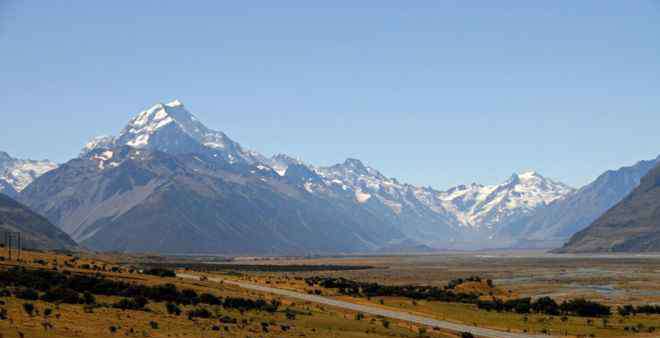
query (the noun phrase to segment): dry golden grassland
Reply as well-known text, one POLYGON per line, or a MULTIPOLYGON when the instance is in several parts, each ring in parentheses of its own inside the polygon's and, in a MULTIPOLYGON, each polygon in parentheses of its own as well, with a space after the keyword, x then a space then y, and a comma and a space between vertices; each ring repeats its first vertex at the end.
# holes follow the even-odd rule
MULTIPOLYGON (((30 302, 13 296, 1 297, 0 307, 6 310, 7 318, 0 321, 0 337, 215 337, 417 337, 419 328, 405 323, 367 316, 357 321, 355 313, 312 304, 280 299, 282 304, 276 313, 260 311, 238 311, 210 305, 181 305, 182 315, 168 314, 164 303, 150 302, 146 307, 149 311, 133 310, 123 310, 104 305, 94 306, 49 303, 39 300, 30 302), (185 314, 194 308, 205 307, 213 314, 212 318, 190 318, 185 314), (236 324, 220 322, 222 316, 237 319, 236 324), (25 302, 34 305, 34 311, 30 315, 24 308, 25 302), (385 328, 384 321, 390 324, 385 328)), ((0 269, 7 269, 17 265, 33 269, 56 269, 73 273, 98 274, 106 278, 148 285, 173 283, 180 289, 190 288, 200 293, 207 292, 222 297, 240 297, 254 299, 260 298, 270 300, 271 295, 259 294, 221 283, 192 281, 179 278, 165 278, 141 274, 135 271, 130 273, 131 267, 116 262, 133 262, 144 258, 103 255, 99 256, 86 254, 76 257, 52 253, 24 252, 21 262, 0 261, 0 269)), ((120 297, 102 296, 96 295, 96 304, 114 304, 120 297)), ((451 334, 438 331, 429 330, 430 337, 456 337, 451 334)))
POLYGON ((616 308, 623 304, 641 305, 660 301, 660 257, 561 257, 540 255, 536 253, 512 254, 489 254, 481 255, 457 253, 437 255, 405 256, 345 257, 306 259, 279 259, 254 261, 254 264, 308 264, 367 265, 375 267, 369 270, 281 273, 259 273, 225 274, 223 278, 234 278, 275 287, 300 291, 308 293, 321 288, 309 286, 301 279, 312 276, 324 276, 341 277, 359 281, 393 285, 413 284, 444 286, 452 279, 460 277, 464 278, 475 275, 494 280, 496 288, 489 290, 482 285, 468 284, 460 286, 465 291, 477 291, 485 295, 491 294, 501 299, 521 297, 532 297, 549 296, 558 301, 575 298, 585 298, 612 306, 614 314, 604 321, 600 318, 591 318, 491 312, 477 309, 476 305, 425 301, 389 297, 368 299, 338 295, 335 289, 318 290, 321 294, 344 300, 396 309, 440 319, 496 329, 535 333, 546 332, 559 336, 623 337, 627 336, 650 337, 660 337, 660 315, 640 315, 623 317, 616 314, 616 308))

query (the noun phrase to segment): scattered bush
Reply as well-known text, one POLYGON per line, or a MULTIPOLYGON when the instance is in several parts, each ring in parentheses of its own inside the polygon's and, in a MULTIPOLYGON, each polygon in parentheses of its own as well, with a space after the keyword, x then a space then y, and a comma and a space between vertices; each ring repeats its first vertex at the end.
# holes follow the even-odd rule
POLYGON ((146 269, 142 272, 145 274, 157 276, 162 277, 176 277, 176 274, 174 270, 167 269, 163 268, 149 268, 151 269, 146 269))
POLYGON ((23 306, 24 311, 28 314, 28 315, 33 316, 35 309, 34 305, 31 303, 24 303, 23 306))
POLYGON ((31 288, 22 288, 17 291, 15 295, 17 298, 27 300, 38 300, 39 298, 39 293, 35 290, 31 288))
POLYGON ((565 301, 559 306, 553 299, 547 297, 542 297, 533 302, 529 298, 515 299, 511 299, 504 302, 498 299, 490 301, 481 300, 477 302, 478 308, 489 311, 508 312, 514 312, 524 314, 534 312, 549 315, 572 315, 584 317, 593 317, 608 316, 611 314, 610 307, 603 305, 599 303, 582 299, 576 299, 565 301))
POLYGON ((78 292, 68 288, 58 287, 56 288, 52 288, 47 291, 42 295, 41 299, 47 302, 58 302, 70 304, 77 304, 83 302, 80 297, 78 292))
POLYGON ((178 316, 180 315, 182 311, 181 310, 176 304, 168 302, 166 305, 166 309, 169 314, 173 314, 178 316))
POLYGON ((201 303, 212 305, 221 305, 222 303, 222 299, 212 294, 206 293, 200 295, 199 300, 200 304, 201 303))
POLYGON ((8 318, 8 313, 6 309, 4 308, 0 308, 0 320, 7 320, 8 318))
POLYGON ((576 299, 565 301, 559 306, 561 312, 567 314, 571 314, 583 317, 596 317, 607 316, 611 315, 611 307, 595 302, 580 298, 576 299))
POLYGON ((140 296, 133 298, 124 298, 119 301, 113 305, 114 308, 118 308, 124 310, 144 310, 144 307, 148 304, 148 300, 145 297, 140 296))
POLYGON ((95 296, 88 291, 85 291, 83 294, 83 303, 90 305, 96 303, 96 299, 95 296))
POLYGON ((188 312, 188 315, 189 319, 196 318, 211 318, 212 316, 211 312, 208 309, 204 308, 196 308, 188 312))
MULTIPOLYGON (((451 282, 447 287, 443 288, 432 286, 407 285, 397 286, 382 285, 377 283, 367 283, 349 280, 344 278, 324 277, 307 277, 305 281, 310 287, 317 285, 324 288, 335 289, 341 294, 358 297, 401 297, 414 299, 418 300, 422 299, 448 302, 469 303, 476 303, 479 298, 478 294, 454 292, 453 289, 457 284, 458 280, 451 282)), ((468 281, 480 281, 479 277, 471 277, 468 281)), ((465 281, 461 279, 461 284, 465 281)))
POLYGON ((642 305, 636 307, 632 305, 625 305, 616 309, 620 315, 625 316, 640 314, 660 314, 660 305, 642 305))
MULTIPOLYGON (((450 281, 446 287, 446 289, 453 289, 458 286, 464 283, 469 282, 480 282, 482 281, 481 277, 477 276, 470 276, 472 277, 464 278, 466 279, 460 278, 454 279, 450 281)), ((488 280, 490 281, 490 285, 492 286, 492 280, 488 280)))
POLYGON ((296 318, 296 314, 295 312, 290 310, 291 309, 287 309, 285 312, 286 318, 289 320, 295 320, 296 318))
MULTIPOLYGON (((279 301, 275 300, 268 302, 262 299, 252 299, 236 297, 230 297, 223 299, 208 293, 200 295, 194 290, 190 289, 179 290, 174 284, 164 284, 151 286, 108 279, 98 275, 81 274, 48 270, 33 270, 20 267, 15 267, 7 270, 0 270, 0 285, 12 287, 21 287, 27 300, 33 300, 35 293, 38 299, 38 291, 44 292, 41 299, 48 302, 77 303, 95 304, 95 295, 117 296, 124 298, 112 306, 116 308, 142 310, 149 301, 158 302, 164 302, 175 305, 181 304, 188 305, 205 304, 222 306, 225 308, 243 311, 255 310, 259 311, 276 312, 281 305, 279 301), (80 293, 84 294, 80 298, 80 293)), ((169 304, 173 314, 180 314, 181 310, 176 310, 169 304)))

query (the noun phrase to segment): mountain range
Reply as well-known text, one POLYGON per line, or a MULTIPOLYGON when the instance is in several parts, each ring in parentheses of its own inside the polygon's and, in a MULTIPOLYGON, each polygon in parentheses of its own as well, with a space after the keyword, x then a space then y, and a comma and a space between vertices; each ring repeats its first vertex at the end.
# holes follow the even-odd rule
POLYGON ((12 157, 6 152, 0 151, 0 193, 10 196, 16 197, 19 192, 29 185, 32 181, 46 172, 57 168, 58 165, 48 160, 43 160, 39 161, 33 160, 17 159, 12 157))
POLYGON ((592 182, 581 188, 566 198, 559 199, 519 222, 517 226, 512 228, 509 232, 517 234, 516 247, 560 247, 574 234, 588 226, 609 209, 624 198, 640 184, 640 180, 652 169, 658 165, 660 158, 650 160, 641 161, 631 166, 623 167, 617 170, 609 170, 599 176, 592 182))
POLYGON ((410 248, 462 249, 559 246, 573 234, 588 225, 637 186, 640 179, 658 160, 640 162, 634 166, 606 172, 593 182, 577 190, 532 171, 514 174, 502 183, 488 186, 475 183, 457 186, 445 191, 408 184, 390 177, 354 158, 328 167, 315 166, 284 154, 268 157, 243 147, 223 133, 207 127, 180 102, 176 101, 155 105, 139 113, 115 136, 96 137, 84 146, 79 156, 59 166, 49 163, 44 173, 27 186, 10 184, 6 191, 15 190, 19 200, 45 216, 82 244, 96 250, 227 253, 321 253, 371 251, 395 248, 400 251, 410 248))

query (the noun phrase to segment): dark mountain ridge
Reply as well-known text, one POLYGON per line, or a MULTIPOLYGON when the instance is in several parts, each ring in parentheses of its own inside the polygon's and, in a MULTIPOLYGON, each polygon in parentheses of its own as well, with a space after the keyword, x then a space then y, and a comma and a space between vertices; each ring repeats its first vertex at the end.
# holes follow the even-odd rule
POLYGON ((23 240, 23 247, 27 249, 52 250, 79 250, 78 246, 68 235, 52 224, 43 216, 39 215, 20 203, 5 195, 0 194, 0 230, 5 231, 20 232, 23 240))
POLYGON ((641 180, 640 185, 621 201, 601 216, 592 224, 585 229, 573 235, 568 243, 556 252, 567 253, 600 252, 660 252, 660 167, 656 166, 645 176, 641 180))
POLYGON ((118 148, 93 150, 87 157, 72 160, 39 178, 24 191, 22 198, 73 235, 76 240, 95 250, 150 251, 173 253, 252 253, 257 254, 280 253, 320 253, 368 251, 401 236, 396 230, 380 223, 377 218, 353 205, 324 200, 287 184, 286 180, 267 168, 243 163, 230 163, 211 154, 170 154, 158 151, 123 146, 118 148))

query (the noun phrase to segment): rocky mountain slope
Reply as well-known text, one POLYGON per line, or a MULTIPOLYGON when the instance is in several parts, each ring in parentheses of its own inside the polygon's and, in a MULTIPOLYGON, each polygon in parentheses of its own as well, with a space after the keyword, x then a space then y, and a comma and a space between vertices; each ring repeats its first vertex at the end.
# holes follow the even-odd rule
POLYGON ((512 175, 510 179, 501 184, 490 186, 475 184, 458 186, 445 191, 439 191, 429 187, 417 187, 407 184, 403 184, 394 179, 388 179, 372 168, 364 167, 358 160, 350 160, 343 164, 317 169, 326 177, 347 187, 355 193, 355 199, 361 203, 375 197, 396 213, 421 216, 417 219, 405 219, 402 223, 406 234, 411 237, 438 247, 471 248, 496 247, 504 247, 506 243, 492 241, 492 237, 498 230, 548 204, 571 194, 573 189, 563 184, 553 181, 533 172, 512 175))
POLYGON ((14 231, 21 232, 24 248, 31 249, 52 250, 56 249, 63 250, 75 250, 79 249, 78 245, 66 234, 43 217, 37 214, 25 206, 19 203, 6 195, 0 194, 0 230, 5 231, 14 231))
POLYGON ((381 217, 334 194, 315 195, 295 183, 307 180, 303 166, 299 172, 289 169, 283 177, 259 160, 262 156, 246 150, 223 134, 206 128, 178 102, 160 104, 138 114, 117 137, 90 142, 79 157, 42 176, 21 193, 21 199, 56 223, 80 243, 97 250, 218 253, 289 253, 369 251, 405 237, 392 225, 383 222, 381 217))
POLYGON ((656 166, 641 179, 640 185, 621 201, 601 216, 592 224, 585 229, 573 235, 568 243, 557 252, 579 253, 584 252, 660 252, 660 167, 656 166))
POLYGON ((566 198, 558 200, 541 209, 515 226, 507 230, 517 234, 516 246, 523 247, 542 247, 546 248, 559 247, 565 243, 572 235, 586 227, 613 206, 620 201, 639 185, 640 179, 658 164, 660 160, 658 158, 647 161, 641 161, 633 165, 615 170, 608 170, 593 181, 566 198))
MULTIPOLYGON (((623 172, 610 172, 579 191, 532 171, 513 175, 502 183, 488 186, 474 183, 455 187, 444 191, 408 184, 387 176, 357 159, 352 159, 327 167, 318 167, 284 154, 267 157, 243 147, 223 133, 208 128, 179 101, 156 105, 139 113, 116 135, 95 138, 86 145, 79 156, 20 194, 20 199, 42 213, 78 240, 96 248, 126 250, 164 250, 165 246, 138 241, 139 233, 128 243, 130 228, 116 225, 118 221, 136 224, 157 214, 160 208, 185 203, 159 189, 175 189, 200 205, 215 209, 220 201, 236 210, 251 210, 260 221, 243 219, 246 232, 256 223, 255 231, 263 231, 260 227, 280 213, 287 215, 279 221, 278 230, 303 224, 311 231, 330 231, 322 228, 334 226, 318 217, 331 211, 354 230, 346 230, 347 242, 338 245, 334 251, 368 250, 387 247, 414 247, 419 244, 435 248, 453 249, 502 248, 532 244, 540 246, 556 245, 573 231, 577 231, 612 205, 635 186, 648 164, 641 164, 623 172), (257 210, 260 203, 275 205, 293 197, 295 201, 276 209, 257 210), (115 237, 107 231, 122 232, 110 245, 98 239, 115 237), (165 158, 175 166, 155 169, 165 158), (192 184, 214 180, 205 189, 192 184), (292 205, 306 215, 295 217, 292 205), (269 196, 274 202, 267 202, 262 196, 269 196), (324 210, 314 209, 324 204, 324 210)), ((179 222, 188 224, 180 229, 214 227, 239 222, 229 210, 200 219, 179 209, 179 222)), ((331 246, 321 247, 322 242, 305 241, 288 243, 285 238, 267 250, 328 250, 331 246)), ((259 247, 250 242, 259 238, 247 236, 241 245, 247 250, 255 250, 259 247)), ((203 251, 207 252, 218 249, 219 245, 205 244, 203 251)), ((181 245, 177 251, 191 250, 189 246, 181 245)), ((160 216, 149 222, 164 222, 160 216)), ((199 238, 186 239, 191 243, 199 238)))
POLYGON ((21 191, 35 179, 41 175, 57 167, 57 164, 47 160, 40 160, 42 161, 18 159, 12 157, 6 152, 0 151, 0 191, 10 195, 21 191), (11 185, 12 189, 6 189, 7 185, 11 185))
POLYGON ((12 198, 16 198, 18 193, 14 188, 14 187, 7 182, 3 180, 0 180, 0 194, 3 194, 12 198))

